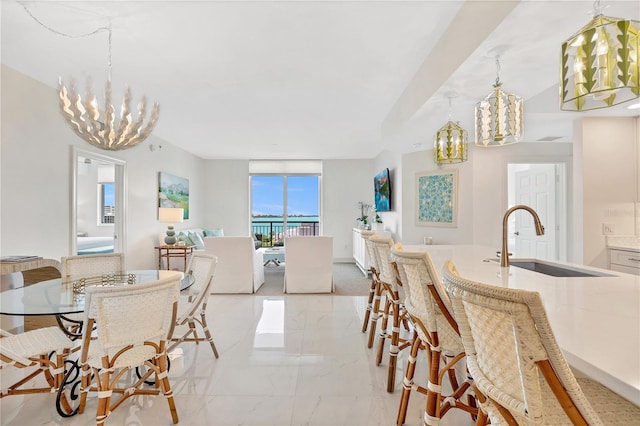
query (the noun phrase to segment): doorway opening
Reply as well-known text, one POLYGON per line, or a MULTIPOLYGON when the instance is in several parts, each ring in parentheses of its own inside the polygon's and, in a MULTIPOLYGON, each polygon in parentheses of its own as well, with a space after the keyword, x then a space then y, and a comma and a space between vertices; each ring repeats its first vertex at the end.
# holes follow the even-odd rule
POLYGON ((536 237, 532 216, 527 212, 521 210, 514 212, 515 220, 510 220, 508 224, 508 241, 509 251, 513 253, 515 257, 524 257, 551 260, 566 261, 567 253, 567 217, 566 163, 508 163, 508 206, 520 204, 528 205, 537 212, 545 229, 545 235, 536 237))

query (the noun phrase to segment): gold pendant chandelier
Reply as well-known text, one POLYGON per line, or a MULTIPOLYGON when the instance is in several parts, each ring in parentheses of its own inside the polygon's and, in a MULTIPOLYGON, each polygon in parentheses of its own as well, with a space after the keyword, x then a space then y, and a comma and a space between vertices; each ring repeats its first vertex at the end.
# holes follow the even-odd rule
POLYGON ((458 123, 454 123, 451 119, 451 99, 449 96, 449 119, 447 123, 437 131, 434 140, 434 159, 437 165, 460 163, 466 161, 468 157, 468 143, 467 132, 458 123))
POLYGON ((77 135, 90 144, 104 150, 116 151, 131 148, 142 142, 151 134, 159 117, 159 103, 154 103, 152 107, 148 122, 144 124, 147 114, 146 97, 142 98, 138 105, 138 111, 136 119, 132 115, 130 106, 131 100, 131 92, 129 88, 126 89, 118 119, 111 101, 111 25, 108 29, 109 48, 108 73, 108 79, 105 85, 105 108, 101 111, 89 83, 85 99, 82 98, 76 89, 75 83, 72 78, 68 87, 64 85, 60 76, 59 81, 59 102, 62 115, 72 129, 77 135))
POLYGON ((502 84, 499 78, 500 65, 499 58, 496 58, 497 73, 496 80, 493 86, 494 90, 490 93, 481 101, 475 106, 475 144, 483 147, 494 146, 500 146, 518 142, 523 138, 523 99, 519 96, 507 92, 501 89, 502 84))
POLYGON ((584 111, 614 106, 640 97, 640 59, 639 55, 640 45, 640 21, 603 16, 599 2, 596 2, 593 20, 562 44, 561 57, 560 101, 562 111, 584 111))

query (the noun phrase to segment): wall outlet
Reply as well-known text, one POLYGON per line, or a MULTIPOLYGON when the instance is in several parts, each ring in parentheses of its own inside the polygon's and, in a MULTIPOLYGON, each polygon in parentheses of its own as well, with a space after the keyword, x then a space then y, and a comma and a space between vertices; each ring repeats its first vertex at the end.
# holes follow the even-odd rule
POLYGON ((607 223, 603 223, 603 226, 602 231, 603 235, 614 235, 615 233, 615 225, 613 224, 607 223))

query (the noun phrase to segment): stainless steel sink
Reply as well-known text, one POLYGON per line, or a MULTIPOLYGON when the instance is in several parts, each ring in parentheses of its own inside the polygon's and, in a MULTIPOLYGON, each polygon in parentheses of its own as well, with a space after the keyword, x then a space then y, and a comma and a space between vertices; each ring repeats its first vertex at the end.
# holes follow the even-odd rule
POLYGON ((519 260, 513 259, 508 263, 512 266, 555 277, 599 277, 614 276, 611 274, 603 273, 582 269, 567 266, 548 263, 535 260, 519 260))

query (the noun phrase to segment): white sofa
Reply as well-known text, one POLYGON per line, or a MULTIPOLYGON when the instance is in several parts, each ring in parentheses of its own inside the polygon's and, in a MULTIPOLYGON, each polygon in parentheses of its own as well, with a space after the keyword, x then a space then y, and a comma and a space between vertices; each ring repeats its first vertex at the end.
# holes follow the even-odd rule
POLYGON ((205 253, 213 254, 218 257, 218 264, 211 288, 211 293, 254 293, 261 287, 265 280, 264 275, 263 257, 262 252, 255 250, 254 238, 248 236, 244 237, 204 237, 205 253))
POLYGON ((333 238, 329 236, 298 236, 284 238, 285 258, 284 289, 285 293, 331 293, 334 289, 332 272, 333 258, 333 238))

